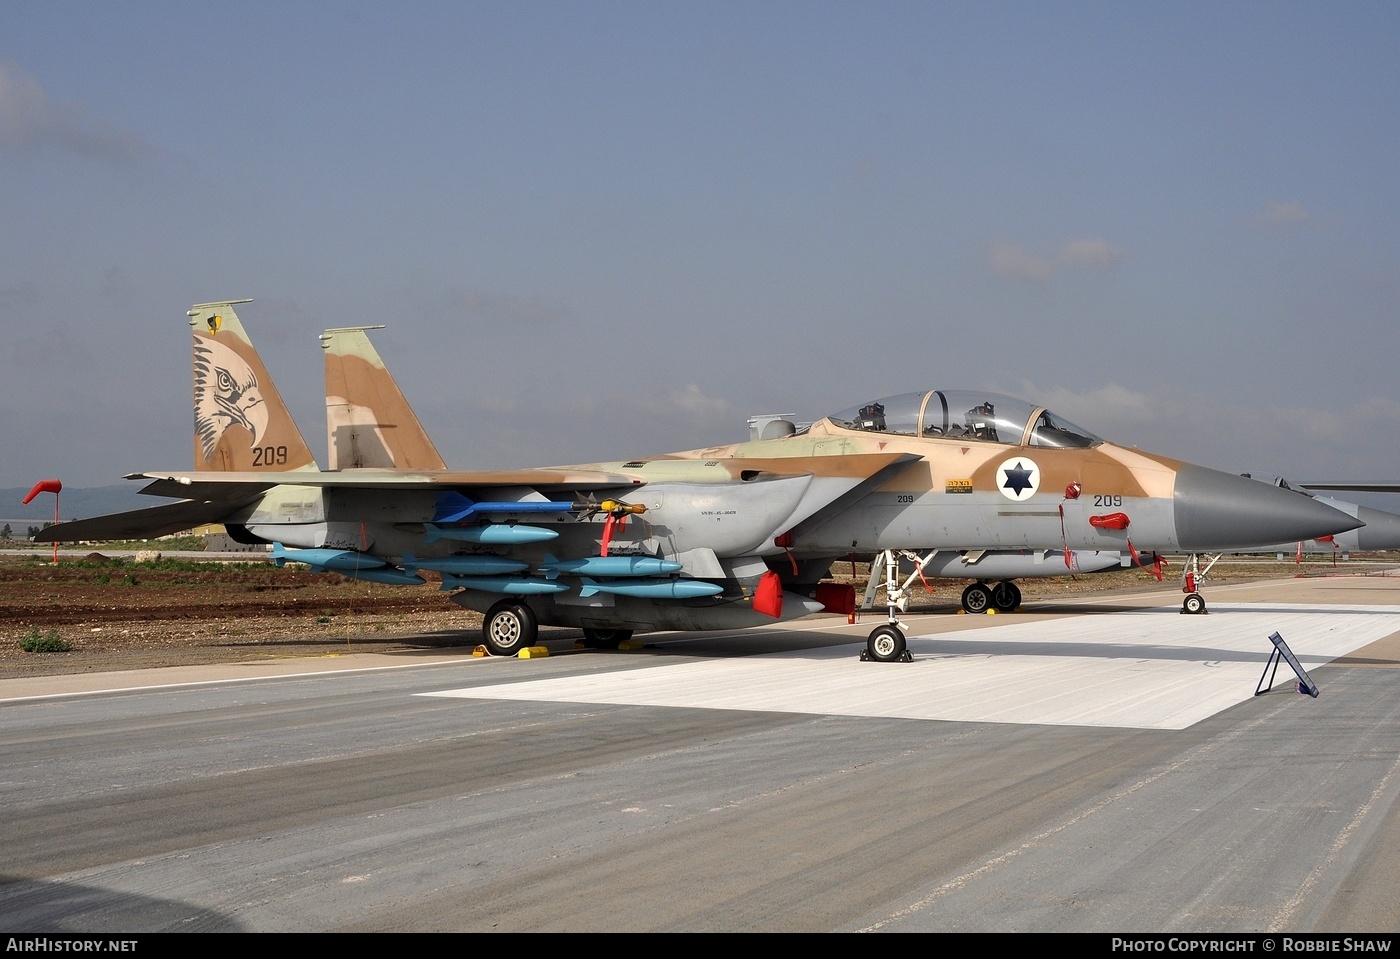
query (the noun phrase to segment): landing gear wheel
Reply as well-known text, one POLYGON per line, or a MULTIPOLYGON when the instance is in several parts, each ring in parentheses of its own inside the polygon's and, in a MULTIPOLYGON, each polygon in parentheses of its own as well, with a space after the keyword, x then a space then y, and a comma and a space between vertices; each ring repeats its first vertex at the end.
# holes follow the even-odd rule
POLYGON ((991 589, 984 584, 978 582, 970 585, 964 590, 961 600, 962 608, 969 613, 984 613, 993 604, 991 589))
POLYGON ((586 648, 616 650, 623 643, 631 639, 633 630, 624 628, 606 629, 584 627, 582 631, 586 648))
POLYGON ((901 628, 891 624, 887 624, 875 628, 868 637, 867 648, 869 659, 880 662, 893 662, 902 659, 906 654, 906 641, 901 628))
POLYGON ((1198 593, 1190 593, 1184 598, 1182 610, 1185 614, 1198 614, 1206 612, 1206 606, 1204 598, 1198 593))
POLYGON ((494 656, 513 656, 536 643, 538 635, 538 622, 536 616, 527 604, 509 599, 503 599, 492 606, 485 615, 483 626, 484 643, 494 656))
POLYGON ((1006 581, 997 584, 992 588, 991 595, 992 602, 997 612, 1008 613, 1019 607, 1022 598, 1020 589, 1012 582, 1006 581))

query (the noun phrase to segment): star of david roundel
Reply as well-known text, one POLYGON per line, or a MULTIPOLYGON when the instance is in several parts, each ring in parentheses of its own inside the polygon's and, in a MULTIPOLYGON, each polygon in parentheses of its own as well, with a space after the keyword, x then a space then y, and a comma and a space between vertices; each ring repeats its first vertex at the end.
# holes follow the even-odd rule
POLYGON ((1040 484, 1040 471, 1037 465, 1027 457, 1022 456, 1009 459, 1000 464, 997 471, 997 486, 1002 495, 1015 502, 1025 501, 1036 493, 1040 484))

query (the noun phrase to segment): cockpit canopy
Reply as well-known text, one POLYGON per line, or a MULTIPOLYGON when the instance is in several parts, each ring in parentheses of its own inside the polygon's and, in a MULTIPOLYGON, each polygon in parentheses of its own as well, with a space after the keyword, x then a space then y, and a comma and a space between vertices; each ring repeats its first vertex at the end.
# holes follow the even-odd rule
POLYGON ((1101 438, 1040 407, 1012 397, 987 392, 935 390, 902 394, 884 398, 834 414, 830 418, 836 425, 856 430, 912 436, 943 437, 1046 448, 1084 448, 1103 443, 1101 438))

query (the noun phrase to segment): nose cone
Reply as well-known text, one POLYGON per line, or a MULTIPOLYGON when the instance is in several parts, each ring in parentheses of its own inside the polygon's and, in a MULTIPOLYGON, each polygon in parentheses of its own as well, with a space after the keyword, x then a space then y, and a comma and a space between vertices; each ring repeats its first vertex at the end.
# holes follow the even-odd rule
POLYGON ((1366 525, 1357 532, 1359 549, 1367 551, 1400 549, 1400 515, 1360 505, 1357 509, 1357 519, 1366 525))
POLYGON ((1179 548, 1190 551, 1244 549, 1316 538, 1358 528, 1365 522, 1323 504, 1308 496, 1243 477, 1186 464, 1177 474, 1174 498, 1174 512, 1179 548))

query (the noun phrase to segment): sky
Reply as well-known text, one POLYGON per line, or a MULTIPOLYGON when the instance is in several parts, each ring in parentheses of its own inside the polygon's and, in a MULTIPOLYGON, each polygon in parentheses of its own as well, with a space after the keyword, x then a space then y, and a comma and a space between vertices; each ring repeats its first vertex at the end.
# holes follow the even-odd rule
POLYGON ((0 489, 58 476, 66 486, 108 485, 130 471, 189 469, 193 459, 190 339, 185 313, 193 303, 253 297, 237 310, 313 450, 325 457, 323 361, 316 334, 328 327, 386 323, 373 340, 452 468, 504 468, 615 460, 744 440, 749 414, 787 412, 804 422, 887 395, 932 388, 989 390, 1030 399, 1113 441, 1221 469, 1309 479, 1400 479, 1400 5, 1392 2, 744 2, 96 2, 0 0, 0 489))

